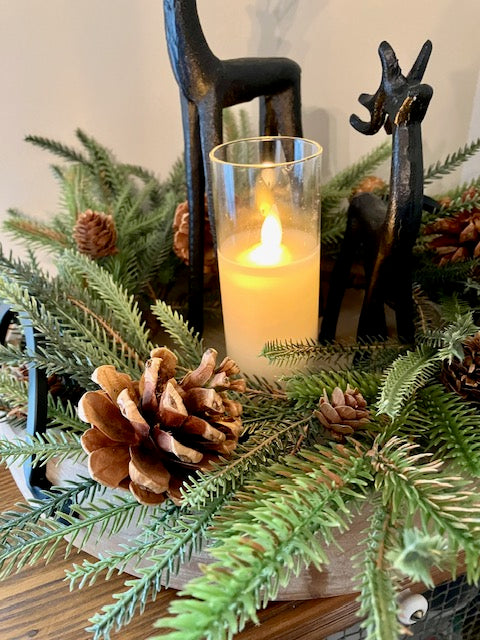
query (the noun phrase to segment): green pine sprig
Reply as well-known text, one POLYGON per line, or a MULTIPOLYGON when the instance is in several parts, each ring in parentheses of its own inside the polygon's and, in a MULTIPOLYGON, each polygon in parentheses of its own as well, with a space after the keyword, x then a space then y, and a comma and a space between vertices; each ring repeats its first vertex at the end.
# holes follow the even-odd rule
POLYGON ((303 409, 308 408, 313 410, 318 404, 320 398, 325 391, 330 395, 335 387, 346 389, 347 385, 358 388, 369 403, 373 401, 377 395, 380 382, 380 375, 358 371, 350 369, 328 370, 315 372, 297 373, 288 377, 285 382, 287 398, 294 403, 297 409, 303 409))
MULTIPOLYGON (((212 516, 226 498, 222 497, 211 501, 202 511, 190 513, 174 513, 170 510, 158 519, 153 530, 153 540, 127 550, 125 555, 121 552, 100 561, 100 565, 85 565, 69 575, 71 579, 83 579, 89 576, 91 580, 98 568, 103 570, 107 564, 109 569, 119 561, 124 564, 126 556, 140 557, 145 555, 143 547, 147 546, 150 564, 137 569, 140 577, 127 580, 124 585, 128 587, 124 592, 113 595, 115 603, 104 606, 101 613, 96 614, 91 620, 92 624, 87 630, 93 633, 93 640, 108 639, 114 627, 117 631, 130 622, 136 612, 142 613, 149 599, 153 601, 163 586, 167 586, 171 575, 177 574, 182 563, 189 560, 193 552, 201 549, 204 542, 206 531, 212 520, 212 516)), ((151 525, 148 531, 152 532, 151 525)))
POLYGON ((398 531, 392 522, 388 506, 381 504, 377 504, 370 518, 370 523, 365 538, 361 541, 363 552, 356 557, 355 561, 361 570, 356 579, 360 586, 361 594, 358 599, 361 603, 358 613, 363 619, 361 625, 366 634, 365 640, 398 640, 399 634, 406 631, 398 621, 397 590, 388 560, 388 555, 395 547, 398 531))
POLYGON ((47 461, 54 459, 58 462, 67 459, 74 461, 84 457, 84 452, 81 446, 79 438, 77 434, 57 428, 49 428, 43 433, 37 433, 33 436, 21 437, 9 439, 0 439, 0 460, 8 466, 14 464, 20 465, 30 458, 32 458, 32 464, 46 464, 47 461))
POLYGON ((406 428, 419 440, 423 441, 426 448, 431 451, 441 460, 454 462, 468 477, 480 477, 480 416, 478 410, 469 404, 464 402, 459 396, 447 392, 444 386, 439 383, 431 383, 419 392, 415 404, 411 407, 405 420, 406 428))
POLYGON ((369 369, 382 368, 397 355, 407 348, 395 340, 379 341, 371 340, 367 341, 346 343, 340 342, 334 342, 323 344, 311 339, 306 339, 302 341, 284 340, 274 340, 266 342, 260 354, 265 357, 271 362, 280 366, 294 367, 301 362, 307 362, 311 360, 328 362, 332 367, 351 359, 360 357, 365 353, 368 358, 369 369))
POLYGON ((436 587, 431 574, 432 567, 443 569, 448 565, 454 574, 455 558, 450 551, 445 537, 438 534, 430 534, 417 528, 404 528, 399 547, 388 550, 386 555, 393 568, 403 576, 407 576, 413 582, 419 582, 430 588, 436 587))
POLYGON ((413 351, 409 351, 405 354, 398 357, 385 373, 379 393, 377 405, 378 412, 386 414, 393 419, 400 414, 407 399, 418 389, 425 385, 439 368, 440 364, 436 355, 436 350, 421 345, 413 351))
POLYGON ((109 311, 108 320, 116 334, 121 335, 124 343, 130 347, 134 353, 141 357, 145 357, 153 347, 141 313, 133 295, 128 293, 119 280, 114 279, 111 274, 95 262, 75 251, 66 251, 61 255, 58 265, 60 277, 65 279, 65 274, 68 274, 68 282, 73 278, 78 282, 83 284, 82 292, 87 295, 85 308, 94 294, 109 311))
POLYGON ((325 541, 332 541, 333 531, 346 529, 351 516, 347 505, 352 499, 363 500, 369 473, 363 451, 359 448, 346 449, 339 446, 331 449, 303 450, 299 456, 288 458, 258 476, 218 518, 213 534, 219 542, 210 552, 216 561, 204 567, 204 575, 191 581, 182 591, 183 598, 170 603, 170 616, 157 621, 156 626, 175 630, 155 638, 190 640, 205 638, 209 640, 222 640, 243 628, 247 620, 257 621, 256 610, 275 597, 280 586, 285 585, 291 575, 297 575, 303 567, 312 564, 318 568, 326 561, 325 552, 315 537, 319 532, 325 541), (278 500, 278 491, 282 492, 282 501, 278 500))
POLYGON ((309 418, 295 420, 283 421, 281 416, 277 414, 276 419, 272 420, 257 421, 249 426, 250 435, 244 443, 240 443, 230 457, 215 464, 206 472, 199 471, 196 476, 191 478, 190 482, 183 490, 184 504, 194 508, 200 508, 206 506, 211 501, 242 486, 252 474, 273 463, 279 458, 292 452, 308 423, 309 418))
POLYGON ((0 552, 0 578, 2 579, 26 566, 30 566, 42 559, 46 564, 51 560, 55 552, 68 536, 68 541, 66 547, 65 556, 69 555, 73 549, 75 543, 81 540, 84 545, 93 534, 99 537, 106 533, 112 535, 133 520, 140 522, 145 518, 148 509, 140 505, 133 497, 127 498, 118 495, 114 500, 97 499, 96 502, 81 506, 77 504, 72 505, 70 512, 61 514, 61 518, 55 517, 44 517, 39 520, 24 523, 21 529, 10 529, 9 534, 0 552))
POLYGON ((157 317, 165 331, 173 340, 176 346, 181 359, 185 366, 195 368, 202 357, 203 351, 203 344, 199 334, 187 325, 180 314, 163 301, 159 300, 152 306, 152 313, 157 317))
POLYGON ((436 179, 441 178, 457 169, 463 163, 477 153, 480 149, 480 138, 477 139, 460 148, 456 151, 447 155, 445 159, 437 162, 429 166, 424 172, 424 184, 428 184, 432 182, 436 179))
POLYGON ((433 460, 433 455, 427 452, 418 452, 418 445, 393 435, 384 445, 379 438, 370 453, 372 466, 376 473, 375 486, 381 491, 383 504, 390 507, 393 521, 400 520, 407 528, 415 525, 413 519, 416 513, 420 516, 423 530, 427 531, 429 526, 435 526, 435 532, 447 537, 449 547, 455 555, 460 549, 465 551, 465 563, 469 580, 478 581, 480 577, 480 504, 476 493, 466 480, 461 477, 443 472, 443 461, 433 460))
POLYGON ((27 502, 16 503, 15 507, 0 514, 0 547, 7 541, 12 531, 17 532, 34 524, 45 518, 56 517, 69 509, 73 501, 82 501, 93 502, 95 498, 105 492, 105 488, 91 478, 80 478, 76 481, 66 481, 66 487, 53 487, 48 490, 42 488, 43 498, 39 499, 32 498, 27 502))

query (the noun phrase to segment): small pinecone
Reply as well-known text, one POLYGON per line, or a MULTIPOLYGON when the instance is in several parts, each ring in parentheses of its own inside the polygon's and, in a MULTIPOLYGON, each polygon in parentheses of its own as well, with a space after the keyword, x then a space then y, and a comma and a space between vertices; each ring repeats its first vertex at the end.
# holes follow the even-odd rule
POLYGON ((92 259, 96 259, 115 254, 119 251, 116 247, 117 238, 117 234, 114 221, 111 215, 103 212, 99 212, 88 209, 80 214, 77 219, 73 232, 73 237, 80 253, 87 255, 92 259))
POLYGON ((446 386, 467 400, 480 402, 480 331, 474 335, 466 339, 463 345, 464 353, 464 357, 462 361, 455 357, 450 364, 445 364, 442 373, 442 380, 446 386))
POLYGON ((92 378, 103 391, 89 391, 81 397, 78 407, 78 417, 92 426, 81 436, 82 445, 89 457, 89 471, 92 477, 105 486, 129 490, 141 504, 159 504, 168 497, 178 505, 182 499, 180 489, 197 470, 205 470, 222 457, 228 457, 236 447, 242 428, 240 403, 229 398, 227 390, 243 392, 246 387, 244 379, 236 377, 239 372, 237 365, 227 357, 216 367, 217 351, 208 348, 196 370, 188 372, 178 383, 175 377, 177 358, 168 348, 153 349, 140 381, 134 381, 126 374, 118 372, 112 365, 103 365, 95 370, 92 378))
MULTIPOLYGON (((189 264, 189 210, 188 201, 184 201, 177 206, 174 216, 173 225, 174 234, 173 245, 173 249, 176 255, 187 265, 189 264)), ((205 220, 204 243, 204 272, 206 275, 217 272, 217 264, 208 214, 207 202, 205 197, 205 220)))
MULTIPOLYGON (((460 262, 480 256, 480 209, 474 208, 470 210, 464 210, 452 216, 439 219, 424 227, 424 234, 436 236, 426 245, 436 253, 440 266, 450 263, 460 262)), ((476 193, 469 190, 464 193, 464 199, 473 197, 476 193)), ((445 198, 440 202, 448 207, 450 198, 445 198)))
POLYGON ((387 184, 380 178, 374 175, 370 175, 365 177, 352 191, 352 195, 356 195, 360 193, 366 193, 364 192, 375 193, 380 193, 385 192, 387 188, 387 184))
POLYGON ((333 390, 330 400, 325 390, 319 402, 319 409, 314 412, 315 416, 319 419, 320 423, 329 431, 334 439, 341 442, 345 436, 349 436, 369 423, 369 418, 370 412, 366 408, 366 401, 357 389, 352 389, 348 384, 344 393, 338 386, 333 390))

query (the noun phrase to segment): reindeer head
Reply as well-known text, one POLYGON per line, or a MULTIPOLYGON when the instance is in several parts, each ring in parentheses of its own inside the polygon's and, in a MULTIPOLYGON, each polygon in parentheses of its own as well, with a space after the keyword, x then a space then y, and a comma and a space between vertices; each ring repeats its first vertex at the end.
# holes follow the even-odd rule
POLYGON ((432 44, 428 39, 423 46, 414 64, 406 77, 402 73, 395 54, 391 46, 385 41, 381 43, 378 50, 382 66, 382 77, 379 89, 375 94, 361 94, 359 98, 360 104, 367 108, 371 115, 370 121, 364 122, 357 116, 353 114, 350 118, 350 122, 355 129, 364 134, 371 135, 377 133, 383 125, 388 133, 392 132, 393 127, 409 124, 411 122, 421 122, 427 110, 433 91, 429 85, 421 83, 432 49, 432 44))

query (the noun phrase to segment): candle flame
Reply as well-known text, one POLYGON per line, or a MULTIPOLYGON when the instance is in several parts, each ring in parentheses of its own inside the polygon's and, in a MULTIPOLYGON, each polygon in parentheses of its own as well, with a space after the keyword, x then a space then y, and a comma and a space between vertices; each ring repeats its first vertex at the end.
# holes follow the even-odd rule
POLYGON ((278 214, 276 206, 274 205, 270 208, 270 213, 266 216, 261 229, 261 242, 252 249, 250 255, 250 259, 257 264, 267 266, 278 264, 281 260, 284 249, 282 245, 282 226, 278 214))
POLYGON ((274 250, 280 247, 282 238, 282 228, 281 223, 277 215, 271 213, 266 216, 261 229, 261 245, 272 248, 274 250))

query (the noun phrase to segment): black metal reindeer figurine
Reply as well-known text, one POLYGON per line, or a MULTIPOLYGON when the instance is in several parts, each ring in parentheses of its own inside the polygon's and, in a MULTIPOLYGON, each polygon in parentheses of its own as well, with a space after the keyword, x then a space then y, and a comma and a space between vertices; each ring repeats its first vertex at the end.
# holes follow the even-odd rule
POLYGON ((351 116, 350 121, 353 127, 360 132, 369 135, 377 133, 383 125, 392 136, 392 153, 389 200, 388 205, 379 197, 369 193, 359 194, 352 199, 348 213, 348 220, 343 244, 333 271, 320 336, 321 341, 334 340, 339 312, 353 261, 360 246, 365 269, 366 289, 357 331, 359 338, 387 336, 384 303, 388 302, 395 310, 398 338, 406 342, 412 342, 414 337, 412 289, 412 250, 419 230, 423 205, 423 170, 421 125, 433 93, 431 86, 421 83, 432 49, 431 41, 427 41, 423 46, 412 68, 406 77, 402 73, 392 47, 386 41, 380 44, 379 51, 382 67, 382 77, 379 89, 374 95, 362 94, 358 101, 370 111, 371 120, 365 123, 356 115, 351 116))
POLYGON ((214 55, 207 43, 200 24, 195 0, 164 0, 164 10, 167 42, 170 59, 180 91, 184 137, 188 198, 190 214, 190 241, 189 320, 198 332, 202 330, 203 319, 204 205, 204 194, 206 189, 211 226, 214 231, 213 211, 208 154, 213 147, 222 142, 222 109, 260 97, 260 130, 266 135, 302 135, 300 87, 300 67, 288 58, 246 58, 221 60, 214 55))

